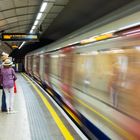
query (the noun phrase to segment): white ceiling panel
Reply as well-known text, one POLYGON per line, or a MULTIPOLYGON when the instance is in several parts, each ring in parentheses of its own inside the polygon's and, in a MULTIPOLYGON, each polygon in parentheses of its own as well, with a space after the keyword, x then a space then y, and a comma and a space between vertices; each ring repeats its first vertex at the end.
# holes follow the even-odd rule
POLYGON ((2 12, 0 12, 0 20, 4 18, 2 17, 4 17, 2 12))
POLYGON ((43 29, 44 29, 49 26, 49 24, 45 24, 45 26, 43 23, 43 29))
POLYGON ((56 0, 56 3, 54 4, 58 5, 56 4, 61 5, 66 5, 67 4, 69 0, 56 0))
POLYGON ((5 20, 1 20, 0 22, 0 26, 3 26, 7 24, 7 21, 5 20))
POLYGON ((18 26, 18 22, 14 22, 16 23, 10 24, 9 25, 8 24, 9 28, 18 26))
POLYGON ((10 30, 6 30, 6 33, 16 33, 18 31, 14 29, 12 30, 11 28, 10 30))
POLYGON ((0 30, 3 30, 8 29, 9 26, 8 25, 6 26, 0 26, 0 30))
POLYGON ((16 9, 16 14, 18 15, 27 14, 27 7, 23 8, 20 8, 16 9))
POLYGON ((44 23, 48 22, 49 23, 53 21, 55 19, 47 19, 47 17, 44 21, 44 23))
POLYGON ((19 25, 28 24, 31 22, 27 20, 28 21, 23 21, 19 22, 19 25))
POLYGON ((27 19, 30 20, 28 19, 32 19, 34 23, 34 20, 36 16, 37 15, 34 15, 30 14, 32 15, 27 15, 27 19))
POLYGON ((51 13, 47 15, 47 18, 54 18, 59 14, 51 14, 51 13))
POLYGON ((63 6, 53 6, 51 10, 49 11, 52 12, 59 12, 65 7, 63 6))
POLYGON ((20 30, 19 29, 15 29, 17 30, 14 29, 12 30, 7 30, 7 33, 16 33, 20 30))
POLYGON ((43 28, 47 27, 51 24, 47 23, 45 24, 43 24, 43 28))
POLYGON ((2 10, 9 9, 14 7, 14 4, 12 0, 3 0, 5 1, 0 1, 0 9, 2 10))
POLYGON ((50 21, 45 20, 47 21, 43 22, 43 25, 50 24, 52 22, 50 21))
POLYGON ((45 1, 52 2, 54 3, 56 0, 47 0, 45 1))
POLYGON ((26 19, 30 22, 34 22, 35 21, 31 18, 32 19, 26 19))
POLYGON ((22 30, 21 28, 20 33, 27 33, 27 30, 23 29, 22 30))
POLYGON ((18 21, 17 17, 12 17, 14 18, 10 18, 6 19, 8 23, 17 22, 18 21))
POLYGON ((6 30, 7 33, 15 33, 20 29, 17 27, 15 28, 6 30))
POLYGON ((38 6, 33 6, 35 7, 31 6, 33 7, 28 7, 28 11, 27 9, 28 13, 37 13, 38 11, 38 6))
POLYGON ((50 13, 51 8, 55 5, 52 3, 48 3, 46 10, 44 12, 48 13, 49 11, 50 13))
POLYGON ((19 31, 19 27, 17 26, 11 29, 8 29, 8 31, 12 31, 17 32, 18 29, 19 31))
POLYGON ((18 7, 24 6, 28 5, 27 0, 14 0, 15 6, 18 7))
POLYGON ((17 22, 20 24, 18 25, 25 24, 31 23, 30 22, 30 20, 24 20, 26 21, 21 21, 17 22))
MULTIPOLYGON (((18 33, 29 33, 30 30, 34 22, 38 12, 39 12, 40 7, 43 0, 0 0, 0 11, 1 9, 0 16, 0 30, 5 30, 5 32, 18 33), (5 18, 7 19, 5 20, 1 20, 5 18)), ((44 32, 50 25, 60 12, 64 7, 67 4, 68 0, 46 0, 48 3, 47 7, 38 25, 36 26, 40 26, 41 23, 44 32), (58 5, 63 5, 61 6, 58 5)), ((9 42, 10 46, 11 45, 14 43, 16 44, 14 45, 19 45, 19 42, 9 42)), ((8 50, 8 54, 10 51, 12 50, 8 50)), ((7 46, 6 48, 8 48, 7 46)))
POLYGON ((42 1, 43 0, 28 0, 28 5, 40 5, 42 1))
POLYGON ((7 10, 3 12, 4 18, 16 16, 16 14, 15 9, 11 9, 13 10, 7 10))
POLYGON ((23 15, 25 16, 20 16, 18 17, 18 21, 23 20, 27 20, 27 15, 23 15))
POLYGON ((23 30, 28 29, 24 26, 20 26, 19 29, 21 30, 23 30))
POLYGON ((25 30, 22 30, 20 29, 16 32, 19 33, 25 33, 25 30))

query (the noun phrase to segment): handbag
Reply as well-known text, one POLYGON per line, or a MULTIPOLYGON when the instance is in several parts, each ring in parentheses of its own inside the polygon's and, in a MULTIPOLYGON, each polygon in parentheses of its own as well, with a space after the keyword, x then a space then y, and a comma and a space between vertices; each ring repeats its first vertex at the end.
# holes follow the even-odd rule
POLYGON ((14 80, 14 93, 17 93, 16 82, 14 80))

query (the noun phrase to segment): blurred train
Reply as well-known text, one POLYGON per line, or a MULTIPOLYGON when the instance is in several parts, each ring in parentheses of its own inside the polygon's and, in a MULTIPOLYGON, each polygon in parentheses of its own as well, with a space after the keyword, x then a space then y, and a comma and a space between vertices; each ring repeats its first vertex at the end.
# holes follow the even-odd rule
POLYGON ((25 69, 28 74, 33 77, 42 84, 45 88, 52 91, 50 95, 56 99, 62 106, 65 110, 66 105, 77 117, 77 122, 84 130, 90 139, 92 139, 94 134, 99 139, 104 139, 100 134, 96 134, 96 130, 91 126, 95 126, 98 128, 106 135, 107 135, 106 139, 140 139, 139 129, 140 127, 140 62, 140 26, 135 26, 127 29, 91 37, 66 46, 63 48, 50 51, 35 51, 30 53, 26 55, 25 60, 25 69))

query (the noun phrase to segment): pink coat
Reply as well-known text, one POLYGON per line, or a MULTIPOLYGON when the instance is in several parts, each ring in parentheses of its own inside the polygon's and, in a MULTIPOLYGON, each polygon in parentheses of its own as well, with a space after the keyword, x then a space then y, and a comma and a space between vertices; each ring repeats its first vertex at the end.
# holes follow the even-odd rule
POLYGON ((2 66, 1 71, 2 82, 3 88, 10 88, 14 87, 14 81, 17 79, 14 69, 10 67, 11 68, 3 68, 2 66))

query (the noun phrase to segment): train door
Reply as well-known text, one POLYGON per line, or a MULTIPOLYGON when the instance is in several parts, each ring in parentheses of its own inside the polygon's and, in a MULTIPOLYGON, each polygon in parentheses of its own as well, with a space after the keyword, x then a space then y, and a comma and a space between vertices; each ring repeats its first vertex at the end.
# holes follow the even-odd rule
POLYGON ((67 105, 71 106, 73 103, 72 104, 73 100, 72 86, 72 82, 73 68, 73 47, 68 47, 70 48, 65 48, 61 50, 60 65, 60 69, 61 85, 61 90, 62 88, 64 98, 67 105))
POLYGON ((36 67, 36 71, 35 69, 36 73, 36 77, 39 81, 40 79, 39 71, 40 69, 40 55, 36 55, 36 63, 35 61, 36 67))
POLYGON ((50 87, 51 87, 50 78, 49 79, 50 69, 50 55, 46 53, 45 55, 44 53, 44 76, 45 80, 44 78, 46 84, 50 87))
POLYGON ((27 71, 28 73, 28 56, 26 56, 25 59, 24 64, 26 73, 27 71))
POLYGON ((32 73, 33 67, 32 69, 33 65, 33 56, 29 56, 28 59, 28 71, 30 75, 33 75, 33 71, 32 73))
POLYGON ((32 56, 32 73, 35 78, 36 78, 36 55, 32 56))
POLYGON ((45 70, 44 72, 45 68, 44 59, 44 54, 40 54, 38 63, 39 69, 38 68, 39 72, 39 76, 41 80, 41 81, 45 81, 45 75, 44 77, 45 73, 45 70))

